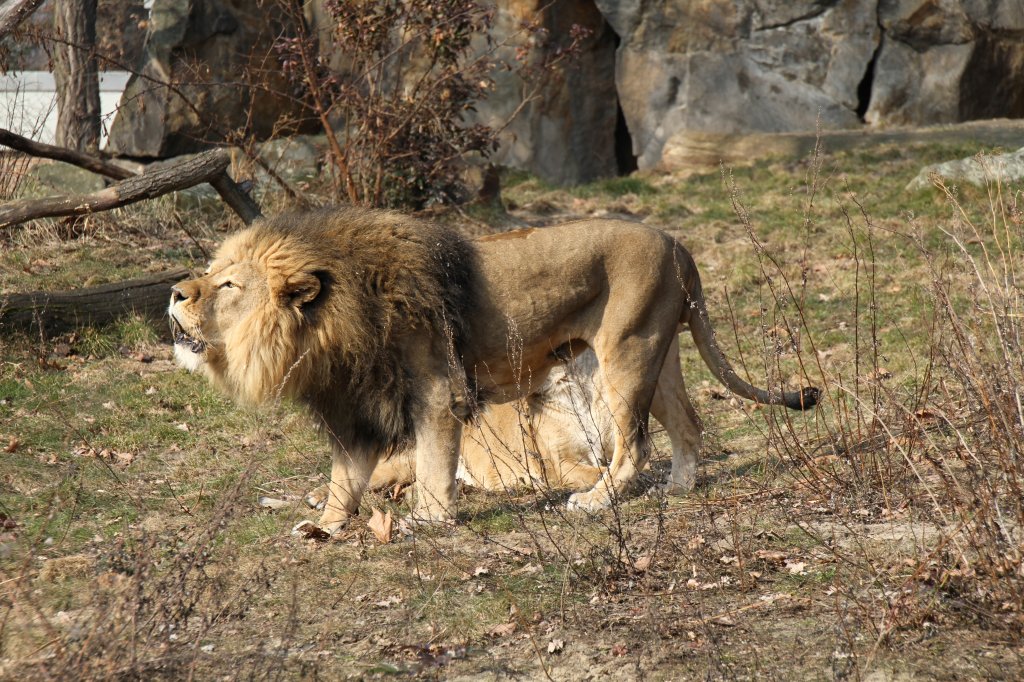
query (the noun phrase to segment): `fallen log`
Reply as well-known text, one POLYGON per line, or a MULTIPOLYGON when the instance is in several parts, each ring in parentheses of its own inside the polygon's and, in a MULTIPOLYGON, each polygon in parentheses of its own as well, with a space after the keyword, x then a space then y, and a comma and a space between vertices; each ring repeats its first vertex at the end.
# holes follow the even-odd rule
POLYGON ((170 287, 190 274, 188 270, 178 269, 146 277, 64 292, 36 292, 0 295, 0 335, 17 331, 43 331, 47 334, 63 333, 87 325, 103 325, 133 314, 157 321, 165 316, 170 294, 170 287))

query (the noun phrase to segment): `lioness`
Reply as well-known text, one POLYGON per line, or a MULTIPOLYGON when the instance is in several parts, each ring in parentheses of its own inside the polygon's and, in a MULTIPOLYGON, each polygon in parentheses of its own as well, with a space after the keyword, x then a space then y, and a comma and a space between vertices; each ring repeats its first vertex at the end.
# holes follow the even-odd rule
MULTIPOLYGON (((491 491, 504 491, 524 487, 556 487, 585 490, 593 487, 612 453, 615 427, 600 399, 600 378, 596 355, 589 348, 553 368, 542 385, 524 400, 485 406, 479 416, 463 426, 457 478, 468 485, 491 491)), ((691 421, 681 418, 684 414, 697 421, 678 370, 678 339, 673 339, 659 378, 649 412, 664 426, 674 451, 684 458, 686 468, 682 482, 665 485, 668 492, 687 492, 692 487, 696 466, 696 447, 685 427, 691 421)), ((368 488, 379 490, 412 483, 415 479, 414 447, 377 460, 368 488)), ((326 483, 307 494, 305 500, 308 506, 322 509, 329 495, 326 483)))
MULTIPOLYGON (((688 252, 666 233, 639 224, 610 220, 587 220, 544 229, 527 229, 466 241, 451 229, 390 212, 347 208, 285 214, 263 220, 225 240, 205 275, 173 286, 170 307, 176 358, 185 368, 202 371, 218 386, 243 403, 258 404, 284 394, 306 405, 333 445, 330 494, 319 524, 333 533, 355 513, 380 454, 412 446, 415 460, 414 520, 443 521, 454 518, 460 426, 475 399, 504 402, 532 393, 561 358, 592 348, 600 368, 600 398, 614 424, 612 455, 593 488, 570 496, 569 509, 604 509, 635 480, 647 457, 646 424, 659 373, 682 324, 687 324, 704 361, 729 390, 751 400, 805 410, 817 401, 817 389, 786 392, 757 389, 736 375, 714 340, 696 268, 688 252)), ((693 448, 674 454, 669 484, 683 490, 692 485, 693 461, 700 435, 692 410, 680 402, 675 410, 693 448)))

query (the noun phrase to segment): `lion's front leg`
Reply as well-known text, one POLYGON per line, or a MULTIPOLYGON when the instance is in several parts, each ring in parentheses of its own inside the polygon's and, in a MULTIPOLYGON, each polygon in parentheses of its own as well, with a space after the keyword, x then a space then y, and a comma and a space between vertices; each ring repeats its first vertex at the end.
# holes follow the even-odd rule
POLYGON ((331 474, 323 512, 319 524, 322 529, 332 534, 344 527, 350 517, 357 513, 361 498, 376 464, 377 455, 357 449, 346 449, 335 443, 333 447, 331 474))
POLYGON ((453 416, 451 409, 452 396, 449 379, 445 376, 432 381, 421 406, 415 428, 415 505, 411 515, 412 520, 418 522, 446 522, 454 519, 456 510, 457 483, 456 478, 462 424, 453 416))

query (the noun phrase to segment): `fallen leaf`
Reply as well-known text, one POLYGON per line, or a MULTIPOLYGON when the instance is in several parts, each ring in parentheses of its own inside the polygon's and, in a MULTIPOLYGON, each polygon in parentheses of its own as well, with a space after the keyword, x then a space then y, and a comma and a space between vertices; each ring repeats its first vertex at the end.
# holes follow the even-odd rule
POLYGON ((621 657, 627 655, 629 651, 627 645, 623 642, 616 642, 611 649, 611 654, 616 657, 621 657))
POLYGON ((372 515, 367 523, 367 527, 372 531, 381 544, 387 544, 391 541, 393 522, 392 514, 390 510, 384 515, 378 508, 374 507, 372 515))
POLYGON ((486 635, 493 637, 501 637, 508 636, 514 633, 517 626, 515 622, 510 622, 508 623, 498 624, 487 630, 486 635))
POLYGON ((4 452, 10 454, 15 452, 21 443, 17 437, 12 436, 9 440, 7 446, 4 448, 4 452))
POLYGON ((292 535, 302 536, 306 539, 318 541, 325 541, 331 538, 330 534, 309 520, 303 520, 293 527, 291 531, 292 535))
POLYGON ((559 639, 553 639, 548 643, 547 650, 549 654, 552 654, 560 652, 563 650, 565 644, 563 640, 559 639))
POLYGON ((758 550, 754 553, 756 558, 768 561, 772 561, 781 563, 786 560, 785 554, 783 552, 775 550, 758 550))
POLYGON ((735 627, 737 624, 735 620, 728 616, 720 616, 722 617, 715 618, 712 622, 717 625, 725 627, 735 627))
POLYGON ((175 428, 182 431, 186 432, 190 432, 190 427, 185 423, 180 423, 175 425, 175 428))
POLYGON ((400 604, 403 601, 401 597, 397 595, 391 595, 385 599, 373 603, 373 607, 374 606, 381 608, 386 608, 400 604))
POLYGON ((805 574, 806 564, 805 562, 793 562, 787 561, 785 565, 786 568, 789 573, 794 575, 801 574, 805 574))
POLYGON ((483 566, 479 566, 475 568, 474 573, 473 572, 474 577, 479 577, 486 576, 490 575, 490 570, 483 566))
POLYGON ((652 562, 653 557, 649 555, 642 555, 637 558, 634 562, 634 568, 638 571, 643 572, 647 571, 650 567, 652 562))

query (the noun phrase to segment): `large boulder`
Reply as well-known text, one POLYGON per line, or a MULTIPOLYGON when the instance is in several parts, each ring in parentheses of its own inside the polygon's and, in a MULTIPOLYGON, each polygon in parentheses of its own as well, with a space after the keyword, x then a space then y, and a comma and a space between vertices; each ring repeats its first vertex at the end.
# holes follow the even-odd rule
POLYGON ((617 89, 641 169, 659 164, 665 142, 679 132, 726 134, 745 132, 778 132, 855 127, 860 124, 858 92, 880 39, 874 0, 696 0, 684 3, 642 3, 631 0, 597 0, 601 10, 621 39, 617 57, 617 89))
POLYGON ((514 64, 516 49, 529 46, 535 52, 532 58, 536 63, 549 58, 570 43, 573 24, 587 29, 590 35, 583 40, 577 58, 542 72, 537 80, 525 83, 514 70, 499 69, 494 73, 495 87, 489 97, 477 105, 477 120, 502 131, 500 148, 491 162, 526 169, 555 184, 576 184, 618 174, 619 166, 616 151, 617 99, 615 80, 615 52, 618 40, 592 0, 559 3, 539 16, 537 10, 550 4, 533 0, 504 0, 497 5, 493 33, 495 42, 502 46, 496 51, 495 58, 508 64, 514 64), (545 30, 542 35, 523 31, 523 23, 540 20, 545 30), (533 97, 524 106, 523 92, 533 97))
POLYGON ((1024 179, 1024 148, 1011 153, 991 155, 981 155, 925 166, 907 186, 907 190, 916 190, 933 187, 933 177, 939 178, 946 184, 966 183, 981 187, 991 184, 1015 184, 1024 179))
POLYGON ((1017 0, 884 0, 879 6, 879 22, 883 29, 883 38, 877 60, 870 104, 864 119, 872 125, 916 125, 954 122, 997 117, 1024 118, 1024 2, 1017 0))
POLYGON ((130 79, 110 131, 107 151, 116 155, 144 158, 161 158, 198 151, 212 144, 222 144, 227 133, 242 130, 261 139, 270 136, 281 118, 299 113, 303 107, 287 96, 272 94, 290 91, 272 50, 275 39, 284 33, 287 23, 276 3, 257 0, 154 0, 150 14, 141 73, 130 79))

